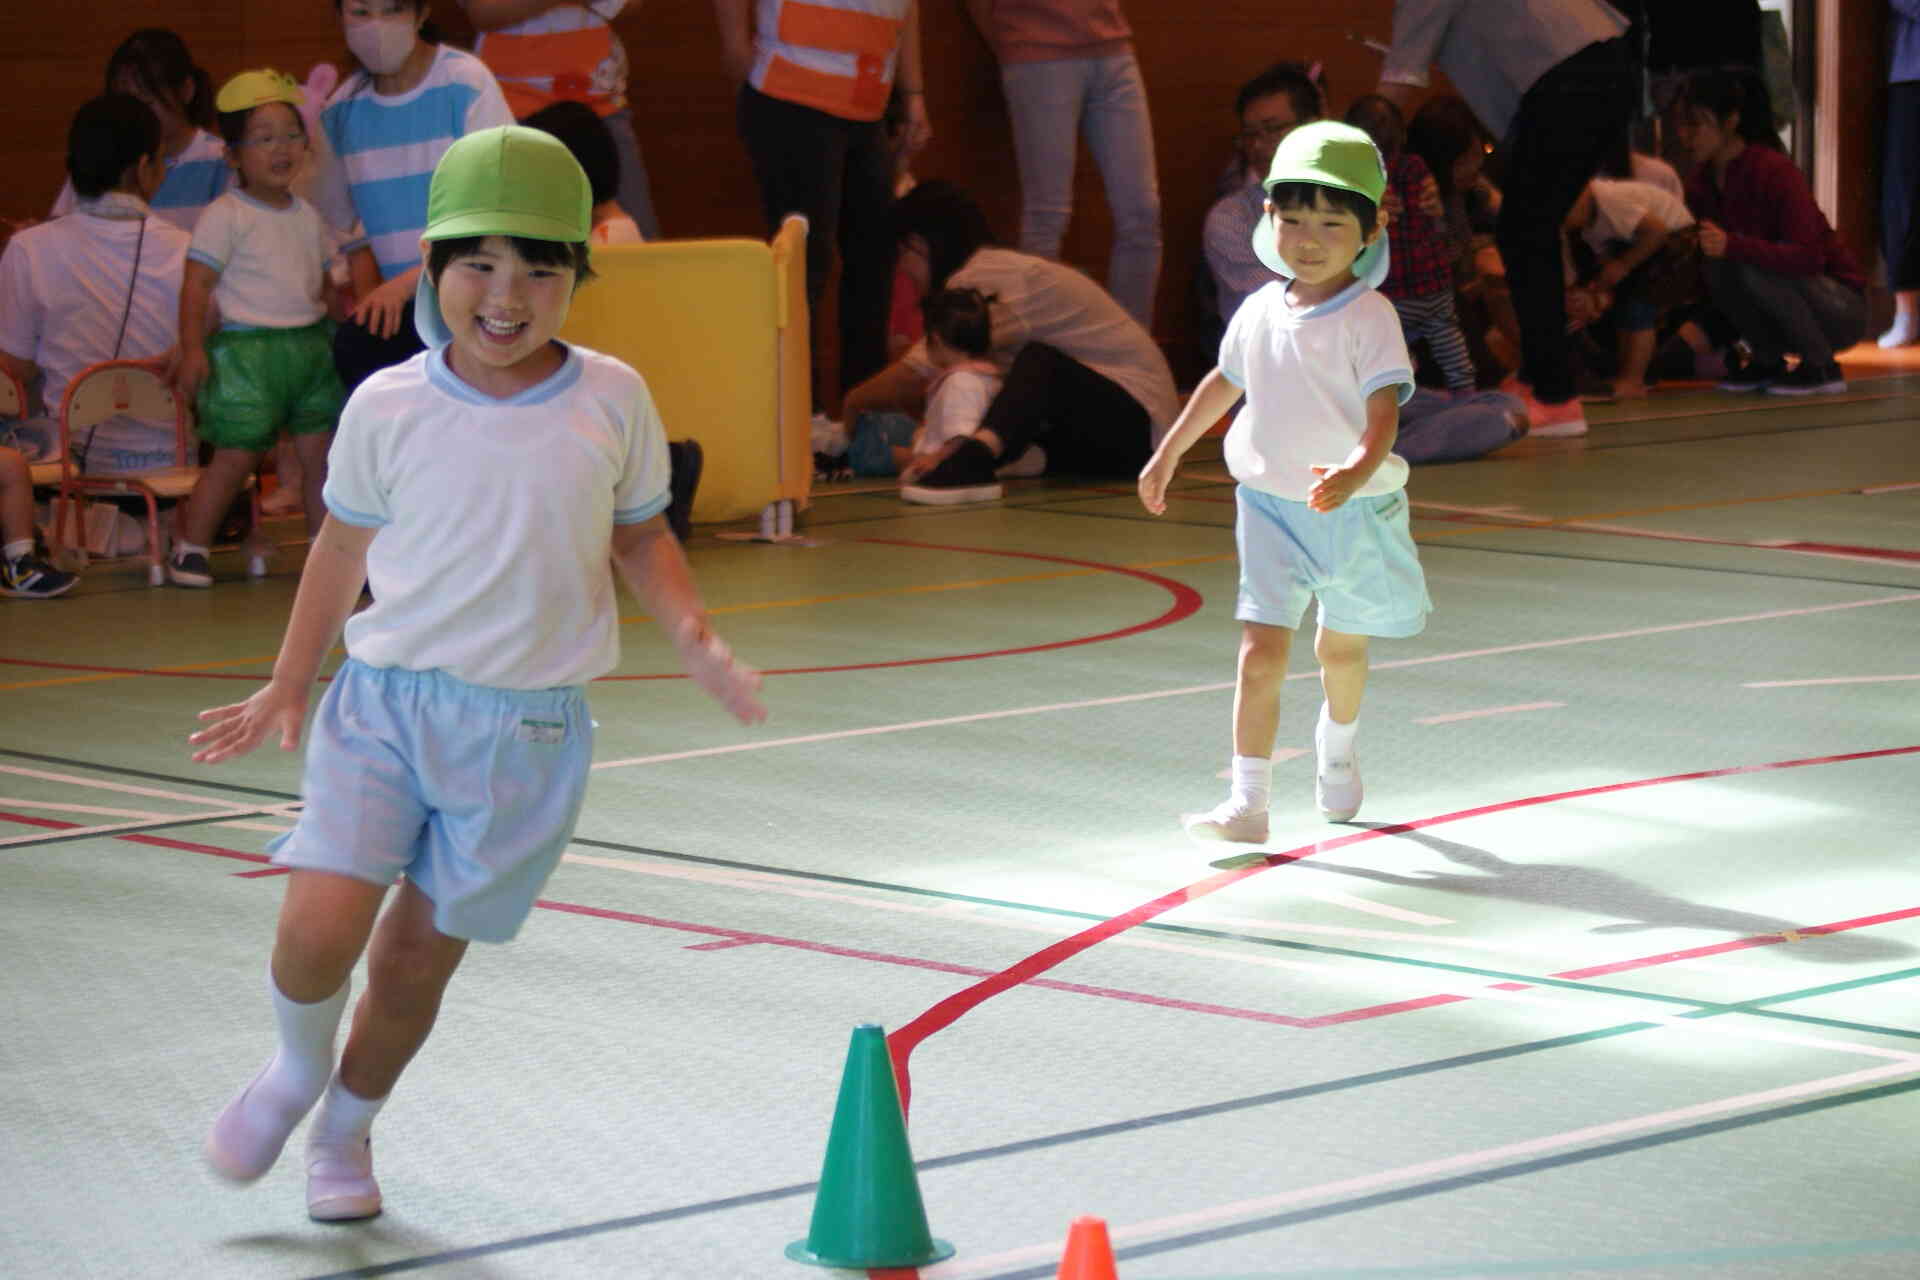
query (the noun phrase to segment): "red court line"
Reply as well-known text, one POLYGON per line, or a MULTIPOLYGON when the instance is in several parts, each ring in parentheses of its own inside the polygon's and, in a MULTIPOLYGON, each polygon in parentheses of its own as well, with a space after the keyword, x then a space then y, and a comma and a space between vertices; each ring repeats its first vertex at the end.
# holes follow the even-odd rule
MULTIPOLYGON (((904 1110, 911 1105, 910 1057, 920 1044, 993 997, 1013 987, 1028 984, 1048 970, 1106 940, 1185 903, 1202 898, 1260 872, 1333 849, 1487 815, 1657 786, 1817 765, 1859 761, 1920 753, 1920 745, 1698 771, 1582 788, 1484 805, 1405 823, 1370 829, 1272 854, 1257 863, 1211 876, 1159 897, 1043 949, 975 985, 941 1000, 887 1038, 904 1110)), ((1429 1004, 1454 1002, 1466 996, 1428 997, 1429 1004)), ((1341 1020, 1356 1020, 1369 1012, 1353 1011, 1341 1020)), ((1407 1002, 1380 1011, 1405 1011, 1407 1002)))

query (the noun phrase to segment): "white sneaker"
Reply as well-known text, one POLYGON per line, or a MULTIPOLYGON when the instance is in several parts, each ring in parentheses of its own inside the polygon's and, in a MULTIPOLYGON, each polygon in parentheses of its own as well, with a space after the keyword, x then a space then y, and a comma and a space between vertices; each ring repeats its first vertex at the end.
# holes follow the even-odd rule
POLYGON ((323 1222, 355 1221, 377 1216, 382 1210, 381 1192, 373 1173, 370 1137, 357 1143, 314 1139, 309 1140, 307 1198, 310 1219, 323 1222))
POLYGON ((1206 812, 1182 815, 1182 824, 1187 833, 1194 839, 1256 844, 1267 842, 1269 831, 1269 816, 1266 809, 1241 808, 1230 798, 1206 812))
POLYGON ((204 1157, 217 1175, 235 1183, 249 1183, 263 1176, 277 1160, 287 1139, 319 1097, 284 1099, 276 1097, 263 1083, 274 1066, 271 1061, 222 1111, 211 1128, 203 1148, 204 1157))
POLYGON ((1893 349, 1912 344, 1920 340, 1920 323, 1910 314, 1898 314, 1890 328, 1877 338, 1877 346, 1883 349, 1893 349))
POLYGON ((1325 819, 1331 822, 1346 822, 1353 818, 1360 809, 1363 798, 1363 789, 1356 758, 1351 756, 1343 762, 1318 761, 1316 771, 1316 802, 1325 819))

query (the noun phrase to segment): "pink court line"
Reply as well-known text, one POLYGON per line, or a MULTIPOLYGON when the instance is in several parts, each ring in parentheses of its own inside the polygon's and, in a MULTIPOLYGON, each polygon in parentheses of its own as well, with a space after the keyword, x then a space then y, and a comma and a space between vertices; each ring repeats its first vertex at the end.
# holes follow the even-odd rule
POLYGON ((1428 726, 1506 714, 1526 712, 1564 707, 1566 703, 1555 701, 1536 702, 1450 713, 1433 716, 1416 718, 1413 723, 1428 726))

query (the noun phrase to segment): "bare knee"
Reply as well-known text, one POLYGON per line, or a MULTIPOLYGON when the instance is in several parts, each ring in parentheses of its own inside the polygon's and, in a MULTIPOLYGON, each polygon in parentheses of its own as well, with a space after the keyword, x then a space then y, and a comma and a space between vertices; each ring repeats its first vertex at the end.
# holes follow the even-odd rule
POLYGON ((1243 682, 1269 683, 1284 679, 1289 658, 1292 631, 1288 628, 1252 623, 1244 623, 1239 658, 1239 672, 1243 682))
POLYGON ((1349 671, 1365 668, 1368 658, 1367 637, 1337 632, 1322 628, 1316 636, 1315 653, 1322 670, 1349 671))

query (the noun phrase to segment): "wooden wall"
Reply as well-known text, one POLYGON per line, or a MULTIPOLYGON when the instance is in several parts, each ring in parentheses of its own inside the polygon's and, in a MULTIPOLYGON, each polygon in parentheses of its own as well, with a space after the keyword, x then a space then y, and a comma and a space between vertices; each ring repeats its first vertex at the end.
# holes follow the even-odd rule
MULTIPOLYGON (((1237 127, 1230 108, 1239 84, 1279 57, 1323 60, 1335 113, 1372 86, 1380 58, 1346 33, 1387 38, 1393 0, 1350 0, 1337 8, 1301 0, 1213 0, 1200 10, 1184 0, 1127 0, 1155 120, 1166 252, 1155 328, 1187 373, 1197 354, 1182 348, 1189 283, 1198 264, 1200 227, 1237 127)), ((162 23, 180 32, 216 81, 249 66, 274 65, 302 79, 315 61, 345 59, 333 6, 325 0, 164 0, 67 0, 58 6, 11 0, 0 8, 0 122, 0 215, 14 218, 42 213, 61 184, 65 127, 75 105, 99 90, 105 58, 124 35, 138 25, 162 23)), ((631 97, 664 231, 675 237, 760 233, 752 180, 734 130, 732 96, 723 78, 712 10, 707 0, 648 0, 630 6, 616 23, 632 61, 631 97)), ((957 0, 923 0, 929 107, 937 136, 915 166, 919 175, 952 178, 976 192, 1003 237, 1017 233, 1018 196, 1006 113, 992 59, 957 0)), ((1083 153, 1077 176, 1076 215, 1063 255, 1077 265, 1103 275, 1109 231, 1097 175, 1083 153)), ((1878 117, 1878 88, 1868 76, 1834 85, 1837 137, 1871 137, 1878 117)), ((1876 193, 1871 180, 1837 187, 1837 221, 1857 237, 1870 224, 1876 193)), ((438 0, 434 15, 459 38, 466 33, 453 0, 438 0)), ((1824 0, 1823 5, 1853 12, 1871 0, 1824 0)))

